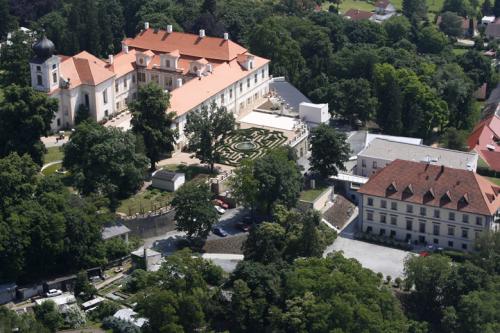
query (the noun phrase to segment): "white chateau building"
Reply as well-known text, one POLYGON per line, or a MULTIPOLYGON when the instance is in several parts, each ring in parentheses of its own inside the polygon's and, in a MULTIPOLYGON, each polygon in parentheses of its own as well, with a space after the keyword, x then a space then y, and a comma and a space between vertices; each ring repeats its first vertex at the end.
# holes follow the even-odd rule
POLYGON ((45 37, 33 46, 36 57, 30 62, 31 74, 31 82, 34 89, 45 92, 59 101, 59 109, 52 123, 52 129, 56 130, 74 127, 76 112, 81 105, 87 106, 94 121, 101 121, 127 109, 127 103, 136 97, 138 86, 154 81, 170 93, 170 107, 167 111, 176 113, 175 125, 180 133, 176 148, 181 149, 187 141, 183 131, 187 113, 214 102, 220 106, 224 106, 238 117, 262 103, 269 92, 269 60, 250 54, 248 50, 230 40, 226 32, 222 38, 207 37, 204 30, 200 30, 198 35, 172 31, 172 26, 168 26, 166 31, 150 28, 146 22, 144 29, 134 38, 127 38, 122 43, 122 51, 104 61, 85 51, 71 57, 56 55, 54 44, 45 37))

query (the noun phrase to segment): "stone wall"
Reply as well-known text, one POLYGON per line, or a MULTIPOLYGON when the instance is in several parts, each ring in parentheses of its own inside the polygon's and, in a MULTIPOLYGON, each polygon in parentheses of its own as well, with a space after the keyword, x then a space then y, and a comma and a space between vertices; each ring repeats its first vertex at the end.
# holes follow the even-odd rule
POLYGON ((163 214, 155 216, 150 216, 127 219, 122 219, 118 221, 128 227, 131 231, 130 235, 136 236, 141 238, 145 238, 154 237, 165 233, 171 231, 175 230, 175 223, 174 219, 175 215, 175 211, 173 209, 163 214))

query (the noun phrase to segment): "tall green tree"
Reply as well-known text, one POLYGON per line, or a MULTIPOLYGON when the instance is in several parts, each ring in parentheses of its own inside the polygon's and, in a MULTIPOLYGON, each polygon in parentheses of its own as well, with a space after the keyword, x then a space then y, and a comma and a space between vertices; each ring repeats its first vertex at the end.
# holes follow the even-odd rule
POLYGON ((402 10, 404 15, 410 19, 415 19, 420 20, 426 18, 427 14, 427 0, 403 0, 402 5, 402 10))
POLYGON ((98 15, 99 26, 101 27, 101 38, 100 36, 101 54, 104 56, 117 53, 121 50, 121 42, 124 37, 124 24, 123 9, 119 0, 112 0, 108 1, 100 1, 98 5, 99 10, 98 15))
POLYGON ((447 11, 441 14, 441 21, 439 25, 440 30, 449 36, 454 37, 459 37, 463 35, 462 20, 464 19, 455 13, 455 12, 447 11))
POLYGON ((324 178, 338 174, 339 170, 343 171, 345 170, 344 163, 347 162, 350 156, 350 147, 346 140, 345 134, 338 132, 333 128, 322 123, 321 125, 313 129, 311 135, 311 145, 312 145, 310 161, 312 170, 319 173, 324 178))
POLYGON ((463 17, 465 17, 473 13, 469 0, 445 0, 443 4, 442 12, 453 12, 463 17))
POLYGON ((490 0, 484 0, 481 6, 481 12, 483 16, 489 16, 493 14, 493 10, 492 5, 490 0))
POLYGON ((30 62, 34 55, 31 47, 30 46, 33 42, 30 36, 21 31, 15 31, 9 43, 4 44, 0 50, 0 85, 7 86, 12 84, 16 84, 23 87, 31 86, 30 62))
POLYGON ((64 155, 63 166, 71 172, 75 187, 84 195, 95 193, 105 195, 110 201, 110 206, 113 210, 117 207, 119 200, 127 197, 139 190, 143 183, 148 162, 145 156, 136 152, 136 139, 134 135, 115 128, 103 126, 91 121, 87 121, 77 126, 75 132, 71 135, 70 140, 64 147, 64 155))
POLYGON ((207 184, 200 182, 190 182, 181 187, 177 192, 175 197, 172 201, 172 205, 175 210, 176 230, 186 232, 188 240, 202 240, 207 237, 212 227, 219 219, 211 201, 211 193, 207 184))
POLYGON ((16 152, 22 154, 28 153, 37 164, 43 165, 43 155, 46 149, 39 137, 49 134, 51 122, 58 109, 58 102, 54 99, 48 98, 46 94, 34 91, 31 87, 20 87, 16 85, 11 85, 3 90, 3 98, 0 102, 0 157, 6 156, 12 152, 16 152))
POLYGON ((63 322, 63 318, 58 309, 56 304, 52 300, 48 300, 39 305, 34 306, 34 311, 36 319, 41 322, 44 326, 48 328, 50 332, 55 332, 62 326, 63 322))
POLYGON ((92 298, 97 292, 96 288, 90 282, 88 278, 88 275, 86 271, 81 271, 77 274, 74 289, 74 294, 80 299, 84 301, 86 301, 92 298))
POLYGON ((243 247, 243 252, 247 261, 248 260, 257 261, 266 264, 282 260, 282 256, 286 243, 286 231, 282 226, 276 223, 264 222, 257 227, 252 229, 243 247))
POLYGON ((448 40, 444 34, 432 26, 427 26, 423 28, 418 32, 419 35, 417 45, 420 52, 427 53, 431 53, 438 54, 443 51, 443 50, 448 43, 448 40))
POLYGON ((457 150, 462 151, 467 151, 468 149, 467 142, 468 132, 463 130, 458 130, 452 127, 446 129, 441 138, 441 142, 443 146, 449 149, 457 150))
POLYGON ((234 175, 228 179, 229 185, 233 196, 238 203, 241 204, 250 209, 252 215, 254 214, 258 204, 258 200, 259 184, 258 180, 254 178, 254 160, 244 159, 237 168, 233 170, 234 175))
POLYGON ((408 39, 411 28, 411 24, 409 20, 404 16, 394 16, 387 20, 383 22, 383 27, 386 31, 388 37, 391 42, 395 43, 403 39, 408 39))
POLYGON ((206 106, 203 106, 200 111, 192 112, 187 115, 187 122, 184 131, 189 138, 189 147, 195 151, 195 156, 203 163, 208 163, 210 167, 210 171, 214 172, 214 165, 220 157, 216 151, 219 146, 224 144, 225 136, 235 129, 235 122, 234 115, 227 111, 226 107, 219 107, 215 104, 211 104, 210 109, 206 106))
POLYGON ((16 26, 16 22, 15 17, 10 14, 9 7, 9 0, 0 0, 0 16, 2 19, 0 22, 0 40, 2 40, 7 36, 8 32, 12 31, 15 27, 16 26))
POLYGON ((403 126, 402 121, 402 98, 400 88, 397 79, 397 73, 394 67, 388 64, 375 65, 374 78, 375 76, 375 89, 379 102, 379 107, 377 113, 377 119, 379 126, 381 126, 386 133, 393 135, 401 134, 403 126))
POLYGON ((170 105, 169 98, 169 94, 165 94, 161 88, 156 84, 152 82, 139 88, 138 99, 129 105, 132 112, 132 118, 131 122, 133 132, 143 137, 147 156, 150 160, 150 170, 156 170, 156 164, 160 159, 162 154, 171 153, 174 149, 174 145, 177 134, 172 127, 175 114, 166 112, 170 105))

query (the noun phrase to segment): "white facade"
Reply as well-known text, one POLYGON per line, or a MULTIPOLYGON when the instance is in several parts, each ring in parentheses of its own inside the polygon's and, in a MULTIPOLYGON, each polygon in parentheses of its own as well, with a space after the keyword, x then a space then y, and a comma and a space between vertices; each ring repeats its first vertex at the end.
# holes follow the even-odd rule
POLYGON ((158 170, 160 171, 155 171, 152 176, 152 185, 153 187, 173 192, 177 191, 185 182, 185 174, 181 173, 177 173, 173 176, 169 178, 168 179, 161 176, 158 176, 157 173, 162 170, 158 170))

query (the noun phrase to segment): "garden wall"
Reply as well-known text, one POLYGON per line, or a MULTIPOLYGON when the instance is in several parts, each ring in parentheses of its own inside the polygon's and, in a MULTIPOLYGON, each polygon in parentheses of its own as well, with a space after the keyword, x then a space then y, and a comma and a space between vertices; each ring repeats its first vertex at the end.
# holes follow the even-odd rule
POLYGON ((154 237, 165 233, 171 231, 175 230, 175 223, 174 219, 175 213, 173 209, 163 214, 157 216, 141 217, 129 219, 122 219, 118 221, 128 227, 131 231, 130 235, 136 236, 141 238, 145 238, 154 237))
POLYGON ((301 210, 306 211, 311 209, 318 210, 318 211, 322 209, 332 197, 334 188, 333 186, 330 186, 324 190, 315 200, 311 202, 302 200, 299 200, 297 207, 301 210))

